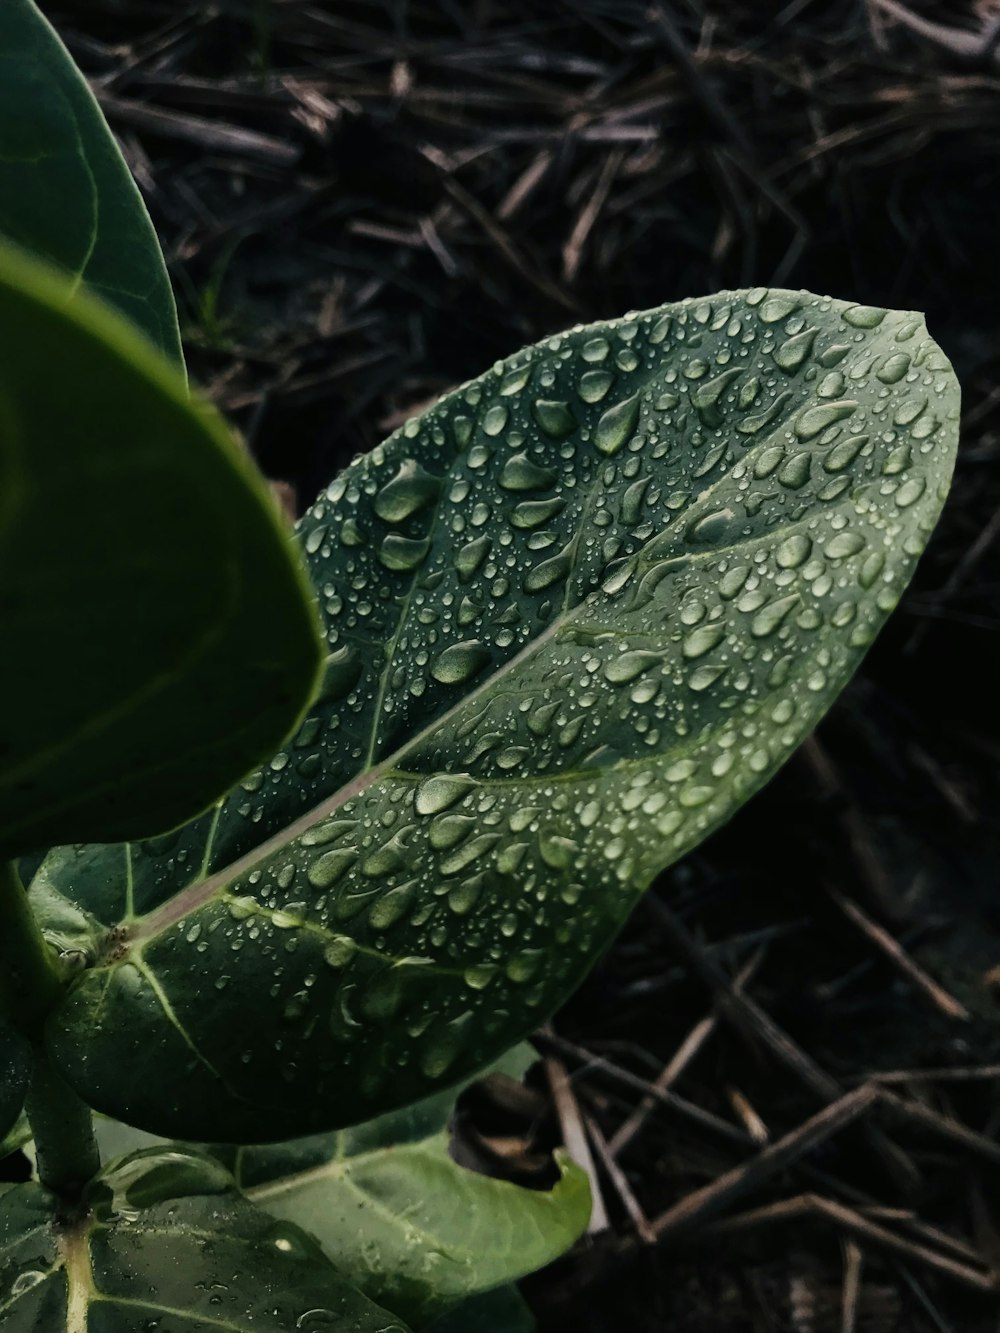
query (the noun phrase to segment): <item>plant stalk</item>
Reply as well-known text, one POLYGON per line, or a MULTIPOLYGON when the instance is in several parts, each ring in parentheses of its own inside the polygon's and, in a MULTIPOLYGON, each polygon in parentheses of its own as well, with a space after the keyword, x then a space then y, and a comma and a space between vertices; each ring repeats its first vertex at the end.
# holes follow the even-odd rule
POLYGON ((36 1151, 39 1178, 49 1189, 65 1198, 74 1198, 101 1167, 90 1111, 49 1064, 42 1042, 44 1021, 65 988, 51 951, 39 928, 15 864, 0 860, 0 1019, 21 1032, 33 1045, 35 1063, 26 1107, 36 1151))
POLYGON ((38 1175, 42 1184, 64 1198, 77 1199, 82 1189, 100 1170, 101 1162, 94 1131, 91 1111, 54 1070, 44 1054, 38 1054, 26 1107, 35 1147, 38 1175))
POLYGON ((35 1043, 39 1041, 45 1019, 62 992, 63 985, 50 948, 41 934, 16 867, 13 863, 0 860, 0 1020, 14 1027, 35 1043))

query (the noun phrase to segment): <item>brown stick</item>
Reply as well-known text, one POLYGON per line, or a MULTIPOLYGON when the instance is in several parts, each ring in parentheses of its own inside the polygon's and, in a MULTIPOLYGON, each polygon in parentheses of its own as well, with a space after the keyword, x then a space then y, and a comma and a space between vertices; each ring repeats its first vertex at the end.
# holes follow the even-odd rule
POLYGON ((822 1142, 865 1115, 876 1101, 879 1094, 873 1087, 863 1086, 844 1096, 762 1151, 752 1159, 684 1198, 652 1222, 652 1228, 658 1239, 678 1234, 715 1217, 725 1208, 788 1166, 822 1142))

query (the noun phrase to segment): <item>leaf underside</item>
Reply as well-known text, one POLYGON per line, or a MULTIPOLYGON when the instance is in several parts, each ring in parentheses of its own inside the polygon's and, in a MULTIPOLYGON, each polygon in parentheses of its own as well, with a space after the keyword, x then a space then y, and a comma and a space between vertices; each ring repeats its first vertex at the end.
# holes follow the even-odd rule
POLYGON ((214 1191, 135 1206, 128 1192, 110 1193, 106 1204, 72 1225, 58 1220, 52 1197, 36 1183, 0 1188, 0 1320, 6 1333, 135 1333, 135 1329, 154 1328, 160 1333, 260 1333, 264 1330, 306 1330, 310 1333, 407 1333, 400 1323, 345 1282, 304 1233, 287 1224, 278 1224, 219 1182, 214 1191))
POLYGON ((152 844, 61 850, 36 877, 35 898, 52 929, 73 935, 93 963, 51 1019, 48 1037, 57 1063, 82 1096, 109 1114, 166 1135, 239 1141, 285 1138, 359 1121, 468 1075, 530 1030, 570 992, 606 945, 655 873, 696 844, 774 773, 831 704, 898 599, 940 510, 952 467, 957 433, 958 384, 920 318, 792 292, 759 290, 691 301, 560 335, 512 357, 405 426, 330 485, 298 529, 325 612, 329 653, 324 692, 292 743, 209 817, 152 844))
POLYGON ((183 363, 176 312, 163 257, 143 201, 89 87, 51 26, 31 0, 4 0, 0 8, 0 231, 32 252, 60 266, 130 318, 160 350, 177 363, 183 363))
POLYGON ((53 270, 0 246, 0 643, 0 855, 85 838, 106 840, 149 834, 193 818, 281 741, 310 695, 319 663, 314 610, 302 570, 265 487, 216 416, 190 399, 182 378, 107 307, 80 294, 68 306, 65 280, 53 270))

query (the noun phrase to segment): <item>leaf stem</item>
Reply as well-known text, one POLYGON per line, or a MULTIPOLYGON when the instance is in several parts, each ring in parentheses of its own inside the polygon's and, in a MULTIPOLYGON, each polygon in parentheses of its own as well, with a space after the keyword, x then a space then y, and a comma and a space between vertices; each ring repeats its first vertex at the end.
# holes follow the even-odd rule
POLYGON ((64 1198, 77 1199, 81 1190, 100 1170, 101 1162, 94 1132, 91 1111, 55 1071, 44 1054, 38 1054, 26 1107, 34 1141, 39 1179, 43 1185, 64 1198))
POLYGON ((51 950, 39 929, 15 864, 0 859, 0 1020, 5 1020, 36 1044, 39 1040, 45 1019, 64 988, 51 950))
POLYGON ((22 1033, 34 1046, 35 1064, 26 1107, 36 1150, 39 1178, 44 1185, 64 1197, 77 1197, 82 1186, 101 1168, 90 1111, 49 1064, 42 1043, 44 1021, 65 988, 51 949, 40 931, 15 864, 0 859, 0 1018, 22 1033))

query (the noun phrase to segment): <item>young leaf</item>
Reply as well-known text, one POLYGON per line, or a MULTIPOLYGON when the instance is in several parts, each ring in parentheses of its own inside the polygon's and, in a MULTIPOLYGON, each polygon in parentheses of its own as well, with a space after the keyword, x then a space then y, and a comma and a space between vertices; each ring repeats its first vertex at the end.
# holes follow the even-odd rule
POLYGON ((16 1124, 23 1108, 31 1069, 31 1053, 28 1044, 10 1028, 0 1025, 0 1147, 16 1124))
MULTIPOLYGON (((204 1148, 232 1171, 239 1186, 269 1214, 300 1226, 316 1238, 341 1273, 361 1290, 417 1327, 458 1301, 470 1317, 479 1310, 466 1298, 540 1268, 566 1250, 585 1229, 591 1209, 587 1176, 564 1156, 558 1159, 559 1179, 552 1189, 531 1189, 490 1178, 459 1166, 450 1156, 448 1127, 455 1107, 456 1091, 449 1090, 350 1130, 258 1148, 214 1146, 204 1148)), ((102 1116, 95 1127, 105 1160, 143 1150, 178 1148, 102 1116)), ((522 1045, 505 1054, 489 1071, 520 1080, 538 1057, 529 1045, 522 1045)), ((515 1288, 491 1293, 482 1313, 518 1308, 515 1288)))
POLYGON ((940 510, 953 464, 959 411, 956 378, 919 317, 784 291, 752 291, 687 302, 561 335, 510 358, 401 429, 322 493, 299 530, 325 605, 330 652, 323 695, 291 745, 226 801, 218 817, 143 847, 68 850, 43 865, 36 890, 55 905, 57 890, 85 910, 79 943, 94 959, 48 1027, 56 1062, 85 1099, 120 1119, 183 1138, 276 1139, 355 1122, 465 1076, 530 1030, 577 985, 657 871, 695 845, 768 779, 831 705, 898 599, 940 510))
POLYGON ((347 1284, 306 1235, 289 1224, 278 1224, 239 1197, 222 1168, 173 1153, 124 1162, 96 1186, 94 1210, 74 1224, 57 1218, 57 1203, 36 1183, 0 1189, 0 1318, 7 1333, 133 1333, 139 1328, 169 1327, 170 1333, 206 1333, 223 1328, 235 1333, 260 1333, 261 1329, 306 1330, 310 1333, 407 1333, 400 1323, 347 1284), (179 1185, 198 1191, 182 1197, 172 1192, 179 1185))
POLYGON ((27 249, 67 270, 76 282, 81 281, 128 316, 163 353, 180 364, 182 359, 176 312, 162 254, 141 197, 90 89, 55 32, 31 0, 4 0, 0 8, 0 231, 27 249))
POLYGON ((392 1113, 360 1127, 271 1147, 237 1149, 235 1173, 238 1184, 256 1204, 279 1219, 293 1222, 314 1236, 341 1272, 362 1291, 418 1327, 460 1301, 541 1268, 567 1250, 587 1227, 591 1203, 587 1175, 561 1152, 556 1156, 560 1177, 552 1189, 535 1189, 488 1177, 458 1165, 449 1152, 448 1124, 454 1105, 454 1094, 438 1095, 403 1111, 392 1113))
POLYGON ((45 844, 148 835, 193 816, 281 741, 313 689, 319 654, 310 590, 266 489, 216 416, 192 402, 180 376, 106 307, 80 294, 68 305, 65 280, 20 253, 0 247, 0 643, 0 849, 8 856, 45 844))

